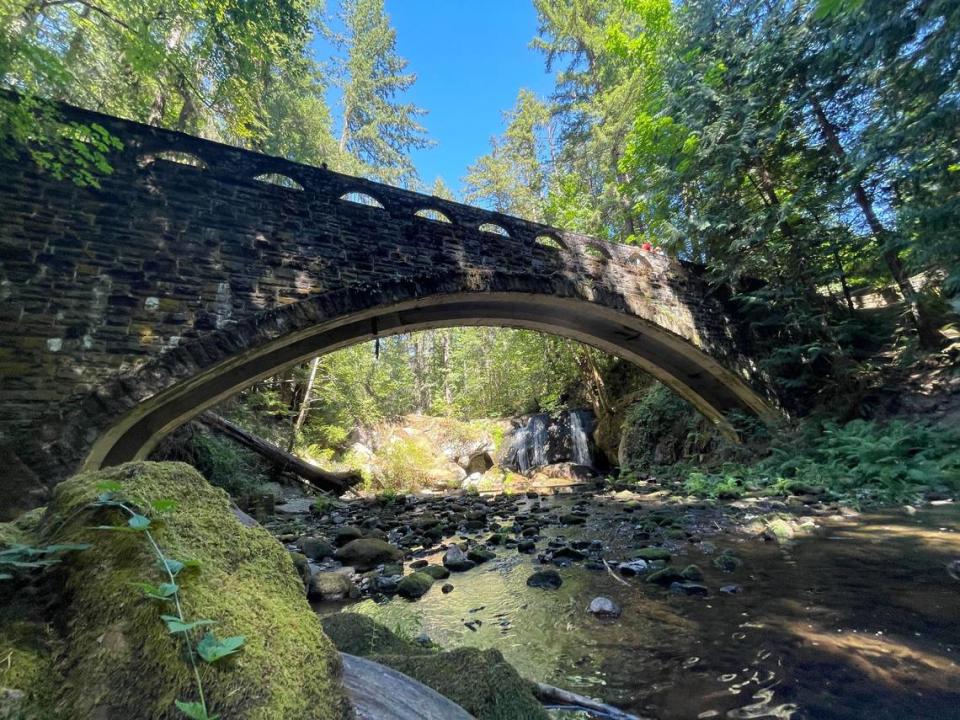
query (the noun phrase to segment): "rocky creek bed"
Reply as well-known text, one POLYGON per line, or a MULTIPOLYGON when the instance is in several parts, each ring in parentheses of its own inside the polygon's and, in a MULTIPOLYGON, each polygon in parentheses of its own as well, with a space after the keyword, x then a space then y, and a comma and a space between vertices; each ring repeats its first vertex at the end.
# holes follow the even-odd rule
POLYGON ((950 502, 864 514, 807 495, 781 500, 758 498, 719 503, 672 496, 652 483, 618 493, 598 483, 513 496, 454 495, 360 500, 315 506, 303 499, 284 504, 263 524, 292 551, 316 611, 325 616, 346 610, 370 616, 415 643, 500 651, 522 676, 599 698, 639 715, 656 718, 960 718, 960 616, 956 613, 960 573, 960 511, 950 502))

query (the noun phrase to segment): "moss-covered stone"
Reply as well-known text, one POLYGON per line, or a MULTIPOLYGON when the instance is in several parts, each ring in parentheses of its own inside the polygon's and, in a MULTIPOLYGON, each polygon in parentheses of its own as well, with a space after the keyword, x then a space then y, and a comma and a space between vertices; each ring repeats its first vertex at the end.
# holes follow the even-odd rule
POLYGON ((435 579, 429 574, 424 572, 418 571, 406 576, 398 583, 397 590, 398 594, 404 597, 412 599, 418 598, 424 595, 430 589, 435 579))
POLYGON ((669 586, 675 582, 683 582, 684 578, 680 571, 673 568, 664 568, 647 576, 646 581, 648 583, 656 584, 664 586, 669 586))
MULTIPOLYGON (((340 659, 305 600, 303 587, 286 550, 259 527, 246 527, 235 518, 226 493, 209 485, 192 467, 179 463, 130 463, 99 472, 82 474, 58 485, 46 514, 32 536, 36 545, 54 542, 94 543, 91 549, 74 554, 53 572, 63 587, 52 616, 45 619, 56 653, 32 653, 41 669, 5 677, 33 688, 31 677, 58 677, 53 692, 30 699, 37 717, 120 719, 144 717, 166 720, 181 717, 174 700, 195 700, 197 695, 190 667, 183 659, 183 642, 169 634, 159 616, 171 607, 145 597, 130 583, 164 581, 144 534, 94 531, 93 525, 125 525, 127 517, 115 508, 86 509, 98 494, 101 481, 120 484, 120 494, 152 519, 151 532, 168 558, 197 561, 200 570, 185 570, 178 578, 184 613, 190 619, 212 619, 218 636, 243 635, 247 641, 239 653, 214 665, 199 664, 209 709, 223 717, 259 720, 288 717, 339 720, 352 714, 339 680, 340 659), (174 499, 178 506, 161 516, 150 511, 152 501, 174 499)), ((0 623, 0 649, 17 645, 10 623, 0 623)))
POLYGON ((656 547, 644 547, 633 551, 629 554, 631 559, 642 559, 650 561, 660 560, 663 561, 669 561, 671 557, 670 551, 664 548, 656 547))
POLYGON ((464 648, 448 652, 437 652, 404 640, 367 616, 350 613, 339 613, 322 619, 324 630, 342 652, 368 657, 410 676, 460 705, 479 720, 546 720, 548 716, 533 695, 531 685, 520 677, 497 650, 482 651, 474 648, 464 648))
POLYGON ((357 613, 343 612, 325 616, 321 619, 324 632, 341 652, 362 656, 366 656, 377 653, 394 654, 422 654, 430 651, 400 637, 390 630, 367 616, 357 613))
POLYGON ((479 720, 548 720, 548 715, 533 694, 531 684, 521 678, 514 668, 508 664, 498 650, 482 650, 475 648, 460 648, 449 652, 413 655, 373 655, 371 659, 391 667, 410 676, 458 704, 479 720))
POLYGON ((451 574, 450 570, 440 565, 428 565, 422 568, 421 572, 428 574, 435 580, 440 580, 449 578, 451 574))
POLYGON ((364 538, 351 541, 336 551, 335 557, 342 562, 355 568, 360 572, 370 570, 381 564, 395 562, 403 558, 403 551, 388 543, 378 539, 364 538))

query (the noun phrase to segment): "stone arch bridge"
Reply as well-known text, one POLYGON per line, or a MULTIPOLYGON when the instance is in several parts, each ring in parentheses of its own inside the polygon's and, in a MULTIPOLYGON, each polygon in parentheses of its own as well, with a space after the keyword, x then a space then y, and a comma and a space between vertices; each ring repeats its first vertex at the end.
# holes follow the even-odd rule
POLYGON ((68 121, 100 124, 122 143, 108 158, 113 171, 101 179, 99 188, 81 187, 41 171, 26 157, 0 160, 0 447, 4 460, 0 505, 40 503, 51 485, 75 471, 144 457, 165 434, 239 389, 309 357, 381 335, 454 325, 493 325, 529 328, 574 338, 634 362, 678 392, 722 428, 732 410, 772 418, 747 359, 739 325, 692 270, 667 257, 558 230, 524 220, 95 113, 65 107, 68 121))

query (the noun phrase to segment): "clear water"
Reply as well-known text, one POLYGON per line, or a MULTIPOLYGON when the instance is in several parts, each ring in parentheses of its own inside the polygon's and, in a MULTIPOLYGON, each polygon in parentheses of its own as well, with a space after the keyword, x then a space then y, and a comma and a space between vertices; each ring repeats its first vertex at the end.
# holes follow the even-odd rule
MULTIPOLYGON (((444 596, 437 585, 417 603, 395 598, 380 606, 368 600, 349 608, 374 615, 389 626, 414 634, 423 630, 439 645, 496 648, 525 676, 599 698, 640 715, 659 719, 770 718, 825 720, 960 719, 960 583, 954 563, 960 558, 960 508, 943 506, 909 516, 900 510, 845 520, 821 520, 818 533, 784 546, 718 530, 712 536, 709 517, 702 520, 703 542, 678 544, 674 565, 699 564, 712 593, 706 598, 678 596, 634 578, 622 579, 605 570, 588 570, 580 563, 559 570, 565 582, 557 592, 526 587, 526 579, 535 568, 536 559, 502 548, 496 560, 450 578, 456 590, 444 596), (623 607, 623 615, 615 621, 600 621, 585 611, 596 595, 611 597, 623 607), (726 574, 712 567, 713 557, 728 547, 745 561, 739 570, 726 574), (719 595, 718 587, 736 582, 744 587, 738 595, 719 595)), ((632 521, 612 503, 594 502, 588 525, 575 529, 553 528, 552 535, 604 540, 607 558, 636 545, 632 521)))

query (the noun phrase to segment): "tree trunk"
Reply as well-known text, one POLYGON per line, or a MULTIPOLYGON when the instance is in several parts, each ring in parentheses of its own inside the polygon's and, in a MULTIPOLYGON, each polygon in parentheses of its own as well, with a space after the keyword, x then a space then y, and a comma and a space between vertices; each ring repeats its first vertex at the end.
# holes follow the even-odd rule
POLYGON ((298 412, 292 427, 287 450, 292 452, 297 437, 306 419, 311 401, 311 397, 317 372, 320 357, 318 356, 311 360, 306 383, 298 412))
MULTIPOLYGON (((856 203, 861 210, 874 238, 881 249, 882 255, 890 273, 910 309, 911 316, 922 344, 927 347, 937 347, 940 343, 940 335, 933 326, 919 302, 917 294, 911 283, 897 251, 889 247, 889 232, 876 213, 872 201, 862 183, 854 182, 852 186, 853 195, 856 203)), ((846 165, 846 153, 839 139, 836 127, 829 120, 822 105, 816 97, 811 96, 811 105, 829 151, 838 159, 842 167, 846 165)))
POLYGON ((314 488, 341 494, 363 480, 359 474, 351 472, 329 472, 316 467, 304 461, 276 446, 246 431, 235 424, 211 412, 207 411, 199 415, 197 419, 204 424, 236 441, 255 452, 275 465, 278 469, 293 472, 314 488))

